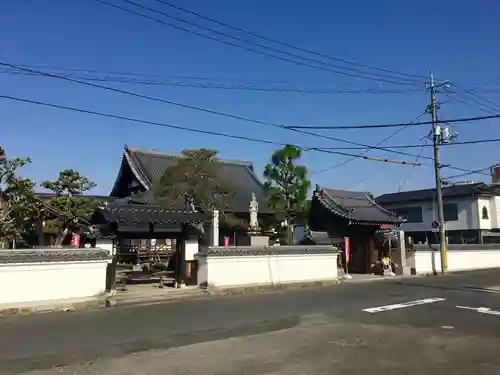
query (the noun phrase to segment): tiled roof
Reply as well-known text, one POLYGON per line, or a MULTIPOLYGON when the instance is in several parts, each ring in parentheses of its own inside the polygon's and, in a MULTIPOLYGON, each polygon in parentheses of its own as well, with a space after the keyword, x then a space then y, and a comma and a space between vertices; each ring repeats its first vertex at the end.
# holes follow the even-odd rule
MULTIPOLYGON (((483 183, 475 183, 471 184, 464 184, 448 186, 444 186, 442 189, 443 197, 447 198, 465 196, 471 196, 485 194, 500 194, 495 190, 499 190, 493 186, 489 186, 483 183)), ((377 197, 376 202, 383 205, 385 204, 412 201, 436 199, 436 189, 424 189, 422 190, 407 191, 401 192, 384 194, 377 197)))
POLYGON ((106 221, 112 223, 140 223, 163 224, 197 224, 206 222, 210 220, 210 217, 206 214, 198 212, 192 212, 176 210, 170 210, 160 206, 145 205, 129 203, 131 204, 114 204, 107 207, 100 208, 100 211, 106 221))
POLYGON ((312 242, 318 245, 329 245, 338 246, 344 244, 344 238, 331 237, 328 232, 324 231, 315 231, 308 229, 305 236, 304 242, 312 242))
POLYGON ((101 260, 107 260, 111 259, 110 251, 96 248, 85 249, 87 248, 35 248, 33 249, 11 250, 4 250, 0 251, 0 264, 27 263, 60 262, 90 261, 101 260))
MULTIPOLYGON (((253 169, 252 163, 248 162, 218 159, 219 164, 221 168, 219 176, 237 187, 235 197, 232 208, 234 212, 248 212, 248 207, 254 192, 259 203, 259 212, 270 212, 267 208, 267 201, 263 185, 255 173, 253 169)), ((145 190, 151 189, 153 182, 160 178, 168 167, 172 166, 182 155, 164 153, 160 151, 125 147, 124 158, 122 165, 127 163, 138 180, 145 190)), ((113 195, 117 188, 116 183, 110 195, 113 195)))
POLYGON ((322 203, 328 210, 337 215, 356 222, 363 223, 385 223, 389 224, 391 223, 398 224, 402 221, 391 212, 384 209, 375 202, 369 193, 363 192, 356 192, 323 188, 317 186, 313 196, 322 203))
POLYGON ((109 207, 121 206, 126 205, 134 204, 153 205, 159 205, 155 199, 153 195, 152 191, 148 190, 149 191, 142 192, 129 197, 121 198, 117 199, 108 206, 109 207))
MULTIPOLYGON (((108 196, 96 195, 91 195, 83 194, 77 196, 86 199, 98 201, 105 202, 112 202, 117 199, 115 198, 117 197, 108 196)), ((49 200, 56 197, 58 196, 54 193, 44 192, 35 192, 34 195, 42 200, 49 200)))
POLYGON ((210 247, 196 254, 199 256, 203 256, 207 257, 214 256, 218 257, 227 256, 250 256, 273 255, 293 255, 316 254, 334 254, 340 252, 335 246, 321 245, 294 245, 292 246, 269 246, 255 247, 249 246, 223 247, 210 247))

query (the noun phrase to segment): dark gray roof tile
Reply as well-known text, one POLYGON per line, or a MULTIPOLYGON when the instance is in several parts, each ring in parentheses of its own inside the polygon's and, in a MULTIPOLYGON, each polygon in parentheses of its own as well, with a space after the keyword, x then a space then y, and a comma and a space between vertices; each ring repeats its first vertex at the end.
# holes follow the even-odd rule
MULTIPOLYGON (((251 162, 217 159, 221 168, 219 176, 237 187, 235 198, 232 206, 233 212, 248 212, 248 207, 252 197, 254 192, 259 203, 259 212, 263 213, 270 212, 267 206, 267 201, 263 185, 255 173, 251 162)), ((140 182, 143 186, 145 190, 151 189, 153 182, 160 178, 168 167, 172 166, 181 155, 171 154, 153 150, 133 148, 126 147, 124 158, 140 182)))
POLYGON ((305 238, 300 242, 305 243, 309 243, 311 242, 318 245, 331 245, 336 246, 343 245, 345 239, 336 237, 331 237, 328 232, 324 231, 314 231, 309 229, 306 233, 305 238))
POLYGON ((230 247, 226 248, 222 247, 211 247, 197 254, 199 256, 251 256, 274 255, 292 255, 315 254, 334 254, 340 252, 335 246, 321 245, 294 245, 292 246, 264 246, 260 247, 244 246, 230 247))
POLYGON ((122 205, 116 204, 101 208, 100 211, 106 221, 113 223, 140 223, 163 224, 197 224, 206 222, 210 220, 209 214, 176 210, 170 210, 160 206, 157 206, 126 203, 122 205))
POLYGON ((369 193, 361 192, 355 192, 317 187, 314 196, 317 199, 328 209, 333 213, 337 215, 353 221, 364 223, 373 223, 388 224, 392 223, 396 224, 401 223, 401 219, 397 217, 391 212, 386 210, 377 204, 369 193))
POLYGON ((27 263, 61 262, 87 261, 102 260, 110 260, 111 256, 109 251, 97 248, 35 248, 33 249, 11 250, 4 250, 0 251, 0 264, 27 263))

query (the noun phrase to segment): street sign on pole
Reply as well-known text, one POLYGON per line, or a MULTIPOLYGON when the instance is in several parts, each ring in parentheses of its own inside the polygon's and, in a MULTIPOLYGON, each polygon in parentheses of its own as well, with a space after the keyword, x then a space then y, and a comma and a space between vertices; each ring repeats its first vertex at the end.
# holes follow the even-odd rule
POLYGON ((440 222, 437 220, 433 220, 435 221, 432 221, 431 225, 433 229, 438 229, 440 226, 440 222))

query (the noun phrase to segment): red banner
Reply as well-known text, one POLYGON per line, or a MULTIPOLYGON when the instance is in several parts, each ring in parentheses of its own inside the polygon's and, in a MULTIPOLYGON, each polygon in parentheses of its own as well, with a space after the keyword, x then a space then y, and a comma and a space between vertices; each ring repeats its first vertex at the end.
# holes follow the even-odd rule
POLYGON ((350 239, 349 237, 345 237, 345 252, 346 264, 349 264, 350 262, 350 255, 351 251, 350 246, 350 239))
POLYGON ((79 247, 80 243, 80 235, 76 234, 73 234, 72 236, 71 245, 77 247, 79 247))

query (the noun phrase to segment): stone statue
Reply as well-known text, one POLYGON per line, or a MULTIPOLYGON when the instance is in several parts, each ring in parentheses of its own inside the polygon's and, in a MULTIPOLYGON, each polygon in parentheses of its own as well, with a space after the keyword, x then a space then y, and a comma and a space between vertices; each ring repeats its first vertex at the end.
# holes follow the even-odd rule
POLYGON ((258 203, 256 199, 255 193, 252 193, 252 199, 249 206, 250 220, 250 229, 253 230, 257 230, 259 229, 258 218, 258 203))

